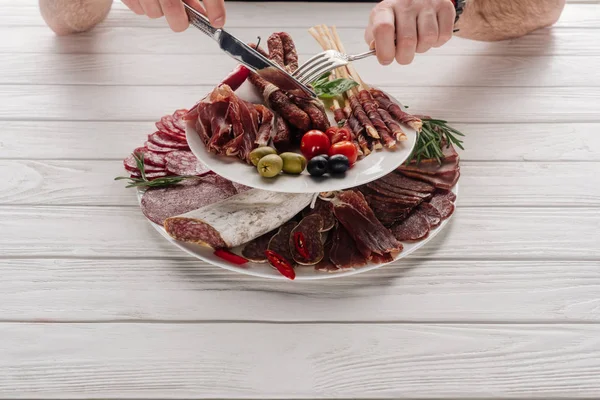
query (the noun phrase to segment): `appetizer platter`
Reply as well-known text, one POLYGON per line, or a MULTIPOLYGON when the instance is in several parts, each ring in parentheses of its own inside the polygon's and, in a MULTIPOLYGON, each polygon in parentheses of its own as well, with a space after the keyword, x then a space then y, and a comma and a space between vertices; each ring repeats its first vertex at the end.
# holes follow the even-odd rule
MULTIPOLYGON (((161 118, 143 146, 134 150, 123 162, 130 176, 116 178, 130 181, 127 187, 136 188, 142 213, 165 238, 183 250, 208 263, 245 274, 278 279, 305 280, 344 276, 370 270, 405 257, 429 241, 442 229, 454 212, 460 174, 460 158, 454 146, 462 148, 461 134, 442 120, 412 115, 380 89, 368 87, 360 78, 352 66, 348 65, 318 79, 313 85, 320 99, 308 99, 282 90, 240 65, 190 109, 181 109, 161 118)), ((257 44, 253 47, 292 71, 299 65, 292 37, 282 31, 268 37, 268 53, 257 44)), ((320 26, 309 31, 325 49, 344 49, 335 28, 320 26)))

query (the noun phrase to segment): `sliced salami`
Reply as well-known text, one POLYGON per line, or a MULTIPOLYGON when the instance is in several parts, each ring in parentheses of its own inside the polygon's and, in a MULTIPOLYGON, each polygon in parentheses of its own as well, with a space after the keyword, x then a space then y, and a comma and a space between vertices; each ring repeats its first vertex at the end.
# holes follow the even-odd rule
MULTIPOLYGON (((133 155, 129 155, 123 162, 125 169, 131 172, 135 172, 139 173, 140 172, 138 168, 137 169, 137 164, 135 159, 133 155)), ((162 167, 160 167, 149 165, 145 163, 144 164, 144 168, 145 172, 149 173, 150 172, 163 172, 166 170, 162 167)))
POLYGON ((177 151, 169 153, 165 156, 166 164, 166 170, 173 175, 196 175, 200 176, 206 174, 211 171, 204 164, 199 161, 191 151, 177 151))
POLYGON ((158 153, 163 153, 161 154, 168 153, 173 151, 177 151, 178 149, 166 147, 159 146, 149 141, 145 141, 144 147, 153 152, 158 153))
POLYGON ((444 198, 449 201, 451 202, 455 202, 456 198, 456 196, 452 191, 438 190, 435 194, 435 196, 444 198))
POLYGON ((330 258, 330 254, 333 242, 333 233, 329 233, 324 246, 324 257, 319 263, 315 265, 315 270, 323 272, 336 272, 342 270, 332 262, 330 258))
POLYGON ((148 136, 148 140, 158 146, 172 148, 180 150, 189 150, 189 146, 185 143, 177 141, 172 139, 167 135, 161 132, 156 132, 148 136))
POLYGON ((142 211, 147 218, 156 223, 162 225, 167 218, 179 215, 208 205, 227 198, 236 194, 235 190, 229 181, 219 177, 212 176, 181 182, 183 183, 177 185, 163 188, 150 189, 145 192, 142 198, 141 205, 142 211))
POLYGON ((294 261, 302 265, 315 265, 323 259, 324 253, 324 247, 320 234, 323 230, 323 218, 318 214, 311 214, 303 219, 292 231, 289 240, 291 252, 294 261))
POLYGON ((134 150, 132 154, 139 154, 139 153, 143 154, 144 163, 148 165, 164 168, 166 164, 164 154, 157 153, 153 152, 148 149, 144 147, 141 147, 134 150))
POLYGON ((186 142, 187 144, 187 140, 184 134, 175 132, 165 127, 163 123, 162 122, 158 122, 155 124, 160 133, 161 132, 173 140, 180 142, 186 142))
POLYGON ((416 241, 425 238, 429 233, 429 223, 423 216, 418 213, 411 213, 407 219, 392 226, 391 231, 398 241, 416 241))
POLYGON ((451 201, 446 198, 444 194, 439 194, 433 196, 429 203, 438 210, 441 216, 442 220, 446 219, 452 215, 454 211, 455 207, 451 201))
MULTIPOLYGON (((161 172, 150 172, 145 174, 147 180, 151 181, 160 178, 168 176, 168 173, 165 171, 161 172)), ((141 174, 137 172, 135 172, 130 174, 130 177, 135 178, 141 178, 141 174)))
POLYGON ((267 258, 265 253, 268 247, 269 243, 271 239, 278 231, 278 229, 267 233, 251 241, 245 245, 242 251, 242 255, 249 260, 253 262, 263 263, 267 262, 267 258))
POLYGON ((186 134, 184 129, 180 129, 174 125, 173 117, 171 115, 167 115, 162 117, 160 122, 169 130, 175 133, 177 133, 182 135, 186 134))
POLYGON ((268 250, 272 251, 286 260, 290 265, 295 266, 296 264, 294 261, 291 251, 289 238, 290 238, 292 230, 296 227, 297 223, 294 221, 289 221, 282 225, 276 235, 273 236, 269 242, 268 246, 268 250))
POLYGON ((416 212, 423 216, 428 222, 431 229, 438 227, 440 225, 442 218, 438 210, 432 205, 428 203, 422 203, 417 207, 416 212))
POLYGON ((181 110, 176 110, 173 114, 173 124, 178 128, 185 132, 186 129, 186 124, 184 118, 185 115, 187 114, 188 110, 184 109, 179 109, 181 110))
POLYGON ((324 222, 323 227, 323 231, 328 231, 332 229, 335 225, 336 221, 335 217, 333 213, 333 207, 331 202, 323 200, 318 198, 315 204, 314 208, 308 208, 303 212, 303 216, 309 216, 307 215, 317 214, 321 216, 324 222))

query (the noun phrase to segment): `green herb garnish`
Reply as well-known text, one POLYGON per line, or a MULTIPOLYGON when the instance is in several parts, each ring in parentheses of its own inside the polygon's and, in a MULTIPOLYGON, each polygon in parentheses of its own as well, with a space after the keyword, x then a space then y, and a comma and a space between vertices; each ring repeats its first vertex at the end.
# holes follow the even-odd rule
POLYGON ((329 79, 330 74, 324 74, 312 83, 312 87, 319 98, 324 99, 331 99, 343 95, 347 91, 359 85, 357 82, 351 79, 341 78, 330 80, 329 79))
POLYGON ((464 137, 463 133, 447 125, 447 121, 436 119, 422 119, 423 125, 421 132, 418 133, 417 142, 413 151, 407 162, 408 163, 414 160, 418 163, 424 159, 436 159, 441 164, 443 156, 443 147, 450 143, 463 150, 462 141, 457 137, 464 137))
POLYGON ((148 180, 146 176, 144 162, 142 153, 133 153, 133 156, 136 161, 136 165, 140 172, 141 178, 125 177, 117 177, 113 180, 129 180, 129 184, 125 188, 130 188, 134 187, 141 188, 162 187, 174 185, 188 179, 198 179, 198 176, 184 176, 176 175, 163 177, 152 180, 148 180))

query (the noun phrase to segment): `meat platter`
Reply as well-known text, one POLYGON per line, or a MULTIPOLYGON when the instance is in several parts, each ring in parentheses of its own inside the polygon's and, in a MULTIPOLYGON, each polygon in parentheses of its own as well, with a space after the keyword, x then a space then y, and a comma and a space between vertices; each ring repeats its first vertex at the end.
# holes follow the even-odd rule
MULTIPOLYGON (((460 157, 455 148, 462 148, 461 134, 442 120, 409 114, 382 90, 368 87, 354 71, 350 81, 347 72, 354 68, 349 66, 335 72, 342 80, 326 76, 314 85, 328 101, 307 103, 267 82, 257 82, 252 73, 239 67, 191 108, 175 110, 156 121, 156 129, 142 146, 134 150, 122 163, 130 176, 115 178, 129 181, 128 188, 136 188, 142 213, 162 236, 184 251, 208 263, 245 274, 276 279, 309 280, 345 276, 374 269, 406 257, 436 236, 454 213, 460 175, 460 157), (391 167, 384 161, 398 156, 398 146, 408 144, 401 163, 391 167), (211 163, 205 157, 231 158, 232 171, 222 169, 223 162, 211 163), (250 85, 244 86, 246 79, 264 94, 264 105, 259 97, 252 98, 250 85), (255 169, 256 180, 250 179, 239 167, 255 169), (289 128, 304 119, 308 131, 289 128), (266 191, 258 182, 265 178, 273 178, 266 191), (289 150, 293 142, 300 143, 300 154, 289 150), (300 184, 305 180, 319 184, 300 184), (326 103, 332 112, 324 111, 326 103), (368 169, 379 169, 370 175, 368 169)), ((292 39, 284 31, 269 36, 270 57, 279 58, 285 67, 298 67, 292 39)), ((336 30, 322 26, 312 35, 327 49, 335 42, 343 52, 336 30)))

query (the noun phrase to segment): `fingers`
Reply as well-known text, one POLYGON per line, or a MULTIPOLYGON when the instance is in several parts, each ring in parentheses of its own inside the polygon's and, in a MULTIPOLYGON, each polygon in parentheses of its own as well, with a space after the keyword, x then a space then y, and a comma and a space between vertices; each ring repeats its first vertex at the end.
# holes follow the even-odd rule
POLYGON ((168 23, 171 29, 175 32, 181 32, 185 30, 189 25, 189 21, 185 9, 181 0, 160 0, 160 5, 168 23))
POLYGON ((222 28, 225 23, 225 18, 226 14, 224 0, 204 0, 204 6, 206 10, 209 19, 212 25, 216 28, 222 28))
POLYGON ((438 22, 436 13, 432 10, 424 10, 417 16, 417 27, 418 43, 416 49, 416 53, 423 53, 429 50, 433 46, 437 44, 439 32, 438 31, 438 22))
POLYGON ((396 52, 395 57, 397 62, 402 65, 408 65, 413 61, 416 49, 418 39, 417 34, 416 14, 410 10, 405 9, 403 10, 396 10, 396 52))
POLYGON ((396 53, 395 34, 395 15, 391 4, 383 2, 376 6, 373 10, 370 17, 370 23, 365 36, 370 46, 374 43, 378 60, 383 65, 388 65, 393 62, 396 53))
POLYGON ((142 8, 143 8, 144 12, 148 17, 153 19, 162 17, 163 13, 160 4, 158 0, 139 0, 142 8))
POLYGON ((144 11, 141 5, 140 4, 139 0, 122 0, 123 3, 136 14, 139 15, 144 15, 144 11))
POLYGON ((439 30, 438 39, 434 47, 440 47, 451 39, 453 35, 454 24, 456 11, 453 5, 450 1, 442 1, 439 7, 437 14, 437 21, 439 30))

